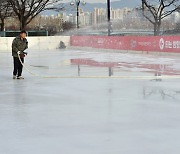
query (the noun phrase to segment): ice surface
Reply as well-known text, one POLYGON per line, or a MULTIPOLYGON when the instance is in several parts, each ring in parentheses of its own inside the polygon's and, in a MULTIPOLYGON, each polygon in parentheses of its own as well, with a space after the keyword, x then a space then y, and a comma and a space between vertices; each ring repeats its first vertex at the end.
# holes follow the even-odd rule
MULTIPOLYGON (((109 78, 68 78, 46 79, 32 76, 24 70, 24 74, 25 80, 12 80, 12 58, 10 53, 0 53, 0 154, 176 154, 180 153, 180 86, 180 79, 164 79, 160 81, 145 79, 123 79, 119 78, 115 79, 109 78)), ((166 73, 170 70, 174 74, 179 73, 179 64, 180 60, 177 58, 159 57, 150 55, 139 55, 116 53, 76 50, 58 50, 54 51, 30 51, 25 63, 31 71, 35 72, 42 75, 57 76, 108 76, 108 66, 117 62, 118 66, 112 69, 115 76, 122 75, 135 76, 146 75, 153 77, 155 72, 166 73), (78 64, 72 63, 72 59, 87 63, 84 65, 80 64, 80 71, 78 72, 78 64), (166 65, 166 68, 158 67, 153 67, 157 64, 166 65), (91 66, 94 61, 96 66, 91 66), (119 64, 123 64, 120 68, 119 64), (102 63, 105 65, 103 68, 102 63)))

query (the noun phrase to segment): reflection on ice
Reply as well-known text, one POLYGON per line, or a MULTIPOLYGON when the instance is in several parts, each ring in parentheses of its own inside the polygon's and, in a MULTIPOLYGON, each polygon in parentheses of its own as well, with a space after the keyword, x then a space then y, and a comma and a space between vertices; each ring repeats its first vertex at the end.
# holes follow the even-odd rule
POLYGON ((178 90, 171 89, 165 88, 167 89, 160 87, 154 87, 148 86, 150 87, 146 86, 148 87, 143 87, 143 95, 145 99, 153 99, 154 97, 157 98, 161 98, 162 100, 171 99, 175 101, 179 101, 180 103, 180 89, 178 90))
POLYGON ((102 67, 109 68, 109 76, 112 76, 113 72, 113 68, 120 69, 118 70, 125 71, 129 71, 144 72, 148 72, 152 73, 156 76, 165 75, 180 75, 180 71, 179 69, 177 70, 172 67, 174 65, 170 64, 156 64, 156 60, 154 63, 148 64, 149 63, 145 64, 140 62, 132 62, 134 63, 128 62, 106 62, 108 61, 101 62, 90 59, 71 59, 71 64, 76 65, 78 65, 78 73, 80 73, 80 68, 81 66, 98 67, 99 69, 102 67))

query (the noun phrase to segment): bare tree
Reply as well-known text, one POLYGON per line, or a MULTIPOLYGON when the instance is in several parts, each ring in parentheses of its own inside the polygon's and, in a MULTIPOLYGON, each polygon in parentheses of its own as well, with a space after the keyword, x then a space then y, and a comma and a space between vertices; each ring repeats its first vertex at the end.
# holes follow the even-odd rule
POLYGON ((54 5, 56 3, 62 0, 8 0, 12 7, 19 20, 20 24, 20 30, 25 29, 28 24, 39 14, 43 11, 54 5))
POLYGON ((0 27, 0 31, 3 31, 5 27, 5 19, 11 16, 12 16, 13 12, 11 8, 10 7, 9 3, 5 0, 0 0, 0 22, 1 20, 0 27))
POLYGON ((63 26, 63 30, 66 31, 70 30, 76 27, 75 26, 73 23, 69 22, 65 22, 61 25, 63 26))
POLYGON ((180 0, 148 0, 142 0, 142 9, 144 17, 151 22, 154 26, 154 35, 159 35, 160 33, 160 31, 162 20, 163 19, 168 16, 172 14, 174 12, 180 9, 180 0))

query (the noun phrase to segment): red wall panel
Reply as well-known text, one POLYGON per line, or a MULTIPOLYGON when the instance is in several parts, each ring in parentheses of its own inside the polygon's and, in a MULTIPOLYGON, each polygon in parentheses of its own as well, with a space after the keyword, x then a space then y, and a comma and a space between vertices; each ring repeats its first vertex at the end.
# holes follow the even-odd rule
POLYGON ((71 46, 91 47, 94 48, 110 49, 125 50, 144 51, 148 51, 154 52, 152 51, 165 52, 180 52, 180 36, 71 36, 71 46))

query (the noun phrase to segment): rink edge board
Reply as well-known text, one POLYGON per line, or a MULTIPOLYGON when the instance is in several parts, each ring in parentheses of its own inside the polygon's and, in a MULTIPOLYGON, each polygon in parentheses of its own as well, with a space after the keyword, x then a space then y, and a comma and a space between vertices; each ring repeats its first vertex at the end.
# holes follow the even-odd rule
POLYGON ((137 51, 149 53, 150 52, 165 52, 180 53, 180 36, 71 36, 70 39, 70 46, 89 47, 101 49, 123 50, 128 51, 134 51, 139 52, 137 51))
MULTIPOLYGON (((36 36, 38 37, 27 37, 28 43, 29 48, 33 50, 51 50, 58 49, 60 45, 60 43, 61 41, 65 43, 66 46, 69 46, 70 44, 70 36, 44 36, 46 37, 42 36, 40 37, 36 36)), ((0 37, 0 52, 9 51, 13 49, 11 49, 12 47, 12 42, 15 37, 0 37)))

